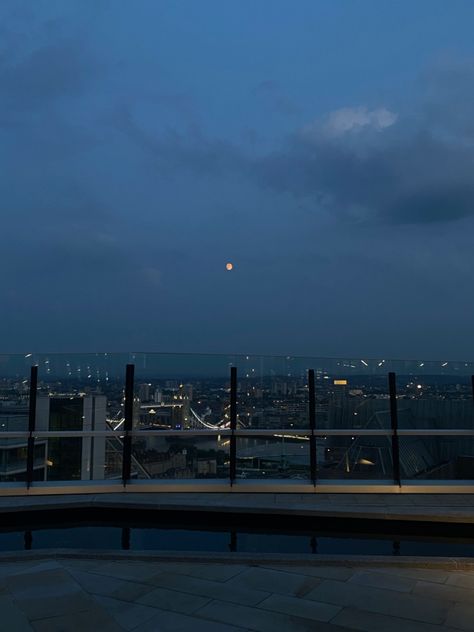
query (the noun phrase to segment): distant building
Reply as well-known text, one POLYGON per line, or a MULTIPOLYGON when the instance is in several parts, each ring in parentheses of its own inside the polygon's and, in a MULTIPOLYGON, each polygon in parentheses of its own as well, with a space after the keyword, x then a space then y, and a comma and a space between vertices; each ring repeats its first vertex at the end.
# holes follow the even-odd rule
POLYGON ((163 395, 162 390, 158 387, 156 387, 154 393, 154 402, 157 403, 161 404, 163 400, 163 395))
POLYGON ((141 402, 149 402, 151 399, 150 392, 151 384, 140 384, 139 387, 139 391, 138 395, 141 402))
MULTIPOLYGON (((23 439, 2 439, 0 433, 0 481, 25 481, 27 469, 27 441, 23 439)), ((20 432, 27 431, 29 410, 25 403, 7 402, 0 402, 0 427, 1 431, 20 432)), ((46 452, 47 440, 37 440, 35 442, 33 469, 33 480, 44 480, 46 472, 46 452)))
POLYGON ((59 437, 50 437, 47 441, 47 466, 46 480, 95 480, 105 478, 105 437, 60 437, 62 431, 77 431, 82 432, 106 430, 106 397, 101 395, 90 395, 83 396, 63 396, 39 397, 37 401, 37 416, 36 429, 46 431, 57 431, 59 437))

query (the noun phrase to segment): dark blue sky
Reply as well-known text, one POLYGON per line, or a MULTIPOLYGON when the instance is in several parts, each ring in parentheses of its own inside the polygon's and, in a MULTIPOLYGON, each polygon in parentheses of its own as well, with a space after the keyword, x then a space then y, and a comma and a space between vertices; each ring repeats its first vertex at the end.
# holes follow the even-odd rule
POLYGON ((334 356, 448 358, 473 358, 474 264, 474 3, 470 0, 238 0, 136 0, 132 3, 109 0, 3 0, 0 4, 1 351, 103 351, 126 350, 273 353, 334 356), (235 263, 232 273, 225 270, 227 260, 235 263))

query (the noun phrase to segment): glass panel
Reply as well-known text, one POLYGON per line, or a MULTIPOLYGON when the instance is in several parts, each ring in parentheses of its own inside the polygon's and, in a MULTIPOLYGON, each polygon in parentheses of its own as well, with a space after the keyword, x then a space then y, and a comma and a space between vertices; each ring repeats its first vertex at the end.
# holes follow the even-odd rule
POLYGON ((400 466, 402 479, 419 480, 474 480, 474 438, 467 436, 436 436, 418 435, 416 436, 400 436, 400 466))
MULTIPOLYGON (((104 449, 105 447, 104 466, 104 474, 102 478, 112 480, 119 480, 122 478, 123 456, 123 439, 117 434, 113 436, 105 438, 104 449)), ((98 479, 100 472, 100 468, 95 468, 94 477, 98 479)), ((95 449, 97 450, 97 443, 101 447, 100 440, 96 438, 94 441, 96 445, 95 449)))
POLYGON ((352 429, 387 429, 391 426, 389 402, 387 370, 383 360, 360 359, 354 360, 324 360, 314 359, 316 394, 316 429, 352 429))
POLYGON ((54 431, 77 430, 92 430, 103 431, 109 428, 114 429, 122 419, 125 367, 128 360, 128 354, 68 354, 38 355, 31 358, 38 364, 38 391, 36 429, 54 431))
POLYGON ((230 437, 226 435, 188 436, 184 432, 178 436, 147 436, 144 431, 142 436, 134 436, 132 440, 132 478, 145 479, 192 479, 197 478, 220 479, 229 477, 229 453, 230 437))
POLYGON ((238 401, 239 423, 240 428, 265 429, 283 429, 309 428, 308 407, 307 359, 296 359, 289 356, 284 357, 260 356, 240 356, 233 359, 238 371, 238 401))
POLYGON ((230 356, 181 354, 132 354, 131 361, 135 363, 135 391, 134 430, 155 430, 164 429, 189 430, 217 430, 230 426, 229 407, 230 369, 232 364, 230 356))
POLYGON ((237 437, 237 460, 236 477, 242 479, 258 479, 262 478, 281 479, 308 480, 310 476, 309 438, 302 436, 295 437, 287 435, 276 434, 268 436, 237 437))
POLYGON ((323 479, 393 479, 392 452, 391 436, 360 436, 354 435, 352 436, 320 436, 316 438, 317 454, 318 478, 323 479))
POLYGON ((0 482, 26 481, 27 436, 29 411, 29 385, 31 362, 29 354, 21 355, 0 355, 0 482), (2 432, 25 432, 24 438, 2 438, 2 432))
POLYGON ((56 436, 44 438, 35 437, 35 467, 42 475, 35 474, 35 480, 58 481, 85 481, 111 479, 109 480, 120 479, 122 474, 122 439, 111 432, 111 437, 67 437, 60 433, 56 436))
POLYGON ((47 439, 47 473, 46 480, 51 481, 60 481, 81 480, 88 479, 82 469, 82 457, 83 439, 74 437, 51 437, 47 439))
POLYGON ((470 369, 469 365, 462 366, 457 363, 421 362, 406 363, 401 372, 397 373, 397 389, 399 428, 404 429, 465 429, 474 427, 474 403, 472 397, 471 377, 462 370, 470 369))

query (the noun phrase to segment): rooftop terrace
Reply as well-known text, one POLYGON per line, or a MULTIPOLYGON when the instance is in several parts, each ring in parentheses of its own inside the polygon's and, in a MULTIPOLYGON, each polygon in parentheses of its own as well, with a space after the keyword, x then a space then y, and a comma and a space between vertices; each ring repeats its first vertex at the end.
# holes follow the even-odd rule
POLYGON ((210 356, 132 353, 128 354, 0 355, 0 513, 3 533, 18 531, 22 539, 16 550, 0 552, 0 583, 3 623, 14 630, 183 630, 329 630, 411 630, 419 632, 473 630, 473 559, 455 555, 407 556, 397 537, 431 537, 450 546, 460 538, 470 552, 474 483, 474 363, 236 356, 210 356), (180 521, 181 527, 229 533, 227 550, 138 550, 130 545, 130 534, 142 518, 156 528, 161 520, 180 521), (103 549, 58 548, 53 539, 45 550, 40 529, 63 527, 87 519, 89 523, 122 524, 121 547, 103 549), (314 534, 336 535, 337 529, 395 541, 389 555, 323 554, 314 534), (240 547, 239 528, 265 533, 292 530, 310 534, 307 553, 247 551, 240 547))

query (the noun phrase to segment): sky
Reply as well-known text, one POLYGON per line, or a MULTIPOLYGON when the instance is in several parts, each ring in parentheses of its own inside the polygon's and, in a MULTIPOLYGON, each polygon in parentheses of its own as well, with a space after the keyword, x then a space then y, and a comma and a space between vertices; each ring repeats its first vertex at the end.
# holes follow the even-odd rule
POLYGON ((0 7, 0 352, 166 351, 171 352, 279 354, 318 356, 472 360, 474 356, 473 318, 474 308, 474 3, 470 0, 173 0, 2 0, 0 7))

